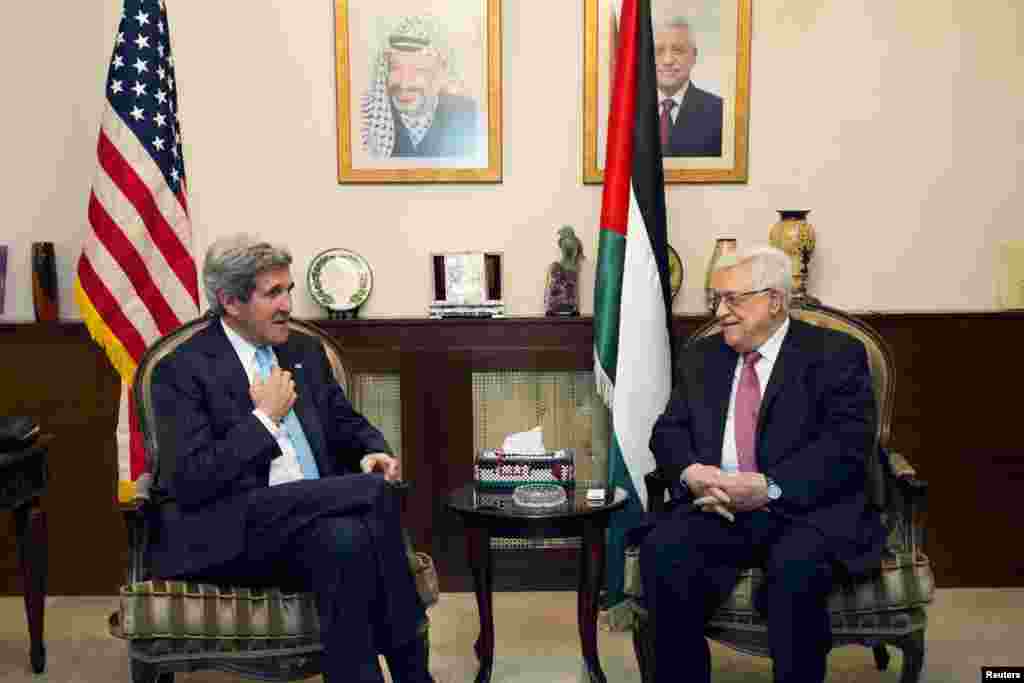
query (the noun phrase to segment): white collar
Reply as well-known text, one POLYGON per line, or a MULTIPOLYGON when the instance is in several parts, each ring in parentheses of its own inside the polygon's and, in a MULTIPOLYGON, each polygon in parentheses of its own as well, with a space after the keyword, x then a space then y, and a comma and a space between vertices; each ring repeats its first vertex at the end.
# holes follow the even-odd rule
POLYGON ((774 363, 781 349, 782 343, 788 331, 790 324, 790 319, 787 313, 786 318, 776 331, 772 334, 773 335, 755 350, 763 357, 773 363, 774 363))

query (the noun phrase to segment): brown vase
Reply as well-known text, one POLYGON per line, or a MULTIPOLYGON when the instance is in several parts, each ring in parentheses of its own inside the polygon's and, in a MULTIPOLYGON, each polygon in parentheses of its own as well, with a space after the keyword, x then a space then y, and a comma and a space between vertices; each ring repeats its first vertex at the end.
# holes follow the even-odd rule
POLYGON ((46 322, 56 321, 59 316, 56 263, 54 246, 53 242, 36 242, 31 245, 32 265, 33 299, 35 314, 37 321, 46 322))
POLYGON ((718 268, 719 263, 727 256, 736 254, 737 248, 737 240, 734 238, 718 238, 716 242, 710 259, 708 265, 705 278, 705 298, 706 306, 712 315, 715 313, 713 299, 713 293, 711 285, 711 277, 714 270, 718 268))
POLYGON ((792 259, 794 285, 793 292, 794 298, 810 298, 807 289, 809 273, 808 265, 815 248, 816 238, 814 227, 806 219, 811 210, 778 210, 780 218, 771 229, 769 237, 770 244, 786 253, 792 259))

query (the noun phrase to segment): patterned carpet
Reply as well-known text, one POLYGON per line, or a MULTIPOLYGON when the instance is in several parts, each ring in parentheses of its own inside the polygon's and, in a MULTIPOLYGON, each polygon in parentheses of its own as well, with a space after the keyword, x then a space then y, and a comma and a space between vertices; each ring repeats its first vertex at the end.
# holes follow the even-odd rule
MULTIPOLYGON (((57 597, 49 599, 46 616, 48 671, 35 677, 28 670, 27 641, 21 598, 0 598, 0 683, 94 683, 130 680, 124 643, 106 635, 105 620, 114 600, 104 597, 57 597)), ((930 613, 925 673, 922 680, 928 683, 964 683, 980 680, 981 665, 1024 666, 1024 589, 984 590, 940 590, 930 613)), ((500 593, 495 596, 496 660, 492 683, 576 683, 581 680, 573 593, 500 593)), ((476 662, 472 647, 478 631, 475 602, 471 594, 446 594, 431 612, 432 668, 437 683, 468 683, 476 676, 476 662)), ((849 646, 831 653, 828 683, 898 682, 901 660, 895 652, 888 672, 876 672, 869 650, 849 646)), ((771 683, 771 661, 739 654, 712 643, 715 683, 771 683)), ((609 683, 639 683, 640 679, 629 634, 601 632, 599 646, 602 664, 609 683)), ((232 674, 203 672, 177 676, 178 683, 228 683, 241 680, 232 674)))

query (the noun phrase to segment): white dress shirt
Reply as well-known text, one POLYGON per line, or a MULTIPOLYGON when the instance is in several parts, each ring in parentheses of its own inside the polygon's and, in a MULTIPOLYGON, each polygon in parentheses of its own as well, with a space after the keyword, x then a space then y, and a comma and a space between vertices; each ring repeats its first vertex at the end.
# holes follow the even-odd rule
MULTIPOLYGON (((737 451, 735 439, 735 414, 736 394, 744 364, 744 357, 741 353, 734 372, 723 441, 721 469, 727 472, 738 472, 739 468, 737 451)), ((790 325, 788 315, 783 323, 775 333, 759 347, 755 350, 762 355, 754 366, 759 382, 762 398, 769 381, 783 341, 790 325)))
MULTIPOLYGON (((275 439, 281 451, 281 455, 271 461, 268 485, 272 486, 304 478, 295 450, 287 431, 275 423, 259 408, 253 410, 253 414, 261 421, 275 439)), ((242 337, 229 326, 221 320, 223 328, 243 367, 251 385, 259 376, 256 358, 257 347, 242 337)), ((277 364, 276 355, 271 347, 275 367, 277 364)))

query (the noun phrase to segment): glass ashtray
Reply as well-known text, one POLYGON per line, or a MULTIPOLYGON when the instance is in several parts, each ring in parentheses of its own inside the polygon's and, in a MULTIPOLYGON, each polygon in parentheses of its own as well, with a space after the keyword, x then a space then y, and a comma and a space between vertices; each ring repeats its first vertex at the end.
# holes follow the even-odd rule
POLYGON ((564 488, 560 485, 554 484, 536 483, 538 484, 525 484, 517 486, 513 491, 513 501, 520 506, 530 508, 546 508, 558 506, 567 502, 567 495, 564 488))

